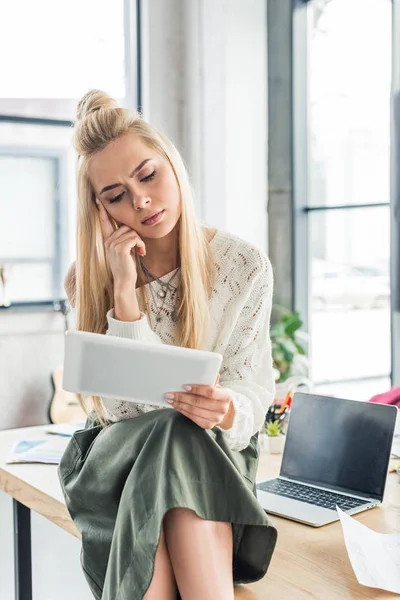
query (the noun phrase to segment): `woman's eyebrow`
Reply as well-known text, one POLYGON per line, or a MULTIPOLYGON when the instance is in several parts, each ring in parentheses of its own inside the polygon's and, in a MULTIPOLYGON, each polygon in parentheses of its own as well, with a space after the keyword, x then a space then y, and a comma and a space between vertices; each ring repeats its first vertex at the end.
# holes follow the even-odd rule
MULTIPOLYGON (((149 161, 152 159, 148 158, 144 160, 131 172, 130 177, 133 177, 137 172, 141 170, 144 165, 149 161)), ((99 196, 106 192, 120 186, 122 184, 112 184, 104 187, 99 194, 99 196)))

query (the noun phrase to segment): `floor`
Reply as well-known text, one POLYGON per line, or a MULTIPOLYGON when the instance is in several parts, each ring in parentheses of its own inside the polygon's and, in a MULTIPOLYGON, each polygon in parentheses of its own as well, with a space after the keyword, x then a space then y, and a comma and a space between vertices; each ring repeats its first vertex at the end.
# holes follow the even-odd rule
MULTIPOLYGON (((74 598, 81 600, 94 600, 88 588, 80 567, 80 542, 37 514, 32 514, 32 548, 33 570, 33 597, 42 600, 70 600, 74 598)), ((0 549, 0 600, 11 600, 14 596, 14 588, 12 510, 12 502, 9 496, 0 491, 0 536, 1 540, 0 549)))

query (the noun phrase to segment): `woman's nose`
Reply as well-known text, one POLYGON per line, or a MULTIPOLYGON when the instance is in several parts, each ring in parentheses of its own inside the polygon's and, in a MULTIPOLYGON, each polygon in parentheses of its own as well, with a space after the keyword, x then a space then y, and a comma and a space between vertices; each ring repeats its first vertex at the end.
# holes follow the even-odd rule
POLYGON ((141 210, 147 206, 150 202, 150 198, 146 196, 142 195, 135 195, 133 198, 133 205, 136 210, 141 210))

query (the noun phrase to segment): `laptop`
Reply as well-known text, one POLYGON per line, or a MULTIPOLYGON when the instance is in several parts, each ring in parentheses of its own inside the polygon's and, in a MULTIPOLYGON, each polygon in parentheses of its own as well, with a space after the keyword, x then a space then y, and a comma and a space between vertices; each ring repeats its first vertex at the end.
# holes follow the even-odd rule
POLYGON ((336 505, 348 514, 353 515, 379 505, 383 499, 398 408, 391 406, 322 396, 297 392, 293 398, 280 473, 279 477, 257 483, 258 500, 266 512, 318 527, 338 520, 336 505))

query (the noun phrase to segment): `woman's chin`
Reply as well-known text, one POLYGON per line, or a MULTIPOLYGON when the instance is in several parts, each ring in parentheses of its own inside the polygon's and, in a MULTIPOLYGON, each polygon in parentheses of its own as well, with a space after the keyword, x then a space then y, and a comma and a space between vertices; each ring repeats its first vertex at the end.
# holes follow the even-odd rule
POLYGON ((140 234, 138 231, 138 234, 142 237, 148 239, 160 239, 165 237, 172 233, 178 223, 164 223, 162 222, 157 225, 151 226, 142 226, 140 234))

